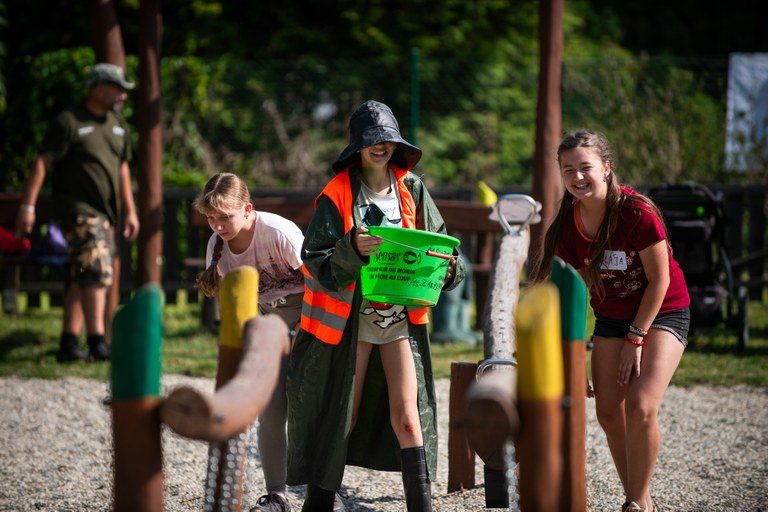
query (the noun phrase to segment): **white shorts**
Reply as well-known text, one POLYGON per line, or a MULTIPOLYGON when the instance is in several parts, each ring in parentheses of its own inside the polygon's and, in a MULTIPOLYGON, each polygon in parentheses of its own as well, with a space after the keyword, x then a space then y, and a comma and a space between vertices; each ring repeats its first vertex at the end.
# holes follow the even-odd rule
POLYGON ((360 320, 358 330, 358 340, 378 345, 386 344, 404 338, 409 338, 408 318, 405 306, 370 302, 364 298, 360 311, 360 320))

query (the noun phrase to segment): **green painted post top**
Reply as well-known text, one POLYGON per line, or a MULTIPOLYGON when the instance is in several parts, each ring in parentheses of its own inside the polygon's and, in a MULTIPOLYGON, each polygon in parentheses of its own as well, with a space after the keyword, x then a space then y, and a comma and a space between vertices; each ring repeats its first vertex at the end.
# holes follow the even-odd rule
POLYGON ((151 283, 139 289, 130 302, 121 308, 115 316, 112 325, 111 370, 111 384, 113 400, 121 400, 160 396, 161 366, 161 352, 163 336, 163 306, 162 293, 158 285, 151 283))
POLYGON ((576 342, 586 340, 586 327, 588 292, 584 281, 575 269, 558 257, 554 257, 551 266, 551 280, 558 288, 560 295, 560 301, 562 332, 562 340, 576 342))

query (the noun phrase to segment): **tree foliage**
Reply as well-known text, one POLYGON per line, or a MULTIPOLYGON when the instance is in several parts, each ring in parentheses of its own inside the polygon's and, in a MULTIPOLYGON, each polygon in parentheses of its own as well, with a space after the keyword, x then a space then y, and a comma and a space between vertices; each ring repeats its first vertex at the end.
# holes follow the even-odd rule
MULTIPOLYGON (((161 73, 164 143, 164 181, 177 185, 200 185, 211 173, 226 169, 240 174, 256 187, 316 187, 328 180, 330 164, 347 142, 347 116, 365 99, 377 99, 392 106, 405 136, 421 145, 425 155, 417 169, 431 185, 461 185, 483 180, 496 187, 529 186, 532 177, 538 68, 538 4, 530 1, 486 0, 471 2, 463 0, 411 0, 247 2, 231 0, 164 0, 163 5, 163 39, 161 73), (417 72, 419 96, 411 94, 417 72), (413 49, 418 49, 418 68, 414 67, 413 49)), ((623 178, 643 183, 721 177, 724 128, 724 70, 671 58, 655 58, 633 54, 617 45, 627 30, 623 20, 627 10, 596 1, 567 3, 564 23, 563 126, 601 129, 614 142, 623 178)), ((21 0, 0 0, 0 170, 0 187, 17 188, 25 176, 48 121, 58 111, 83 96, 83 69, 93 61, 85 2, 51 1, 44 10, 21 0), (2 28, 4 3, 8 24, 2 28)), ((135 76, 139 0, 115 3, 127 51, 129 74, 135 76)), ((134 98, 129 98, 124 113, 133 124, 134 98)))

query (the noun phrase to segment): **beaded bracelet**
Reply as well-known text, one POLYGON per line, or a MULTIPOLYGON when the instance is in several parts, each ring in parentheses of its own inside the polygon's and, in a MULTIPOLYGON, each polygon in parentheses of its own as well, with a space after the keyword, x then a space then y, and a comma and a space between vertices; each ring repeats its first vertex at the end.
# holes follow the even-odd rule
POLYGON ((624 340, 629 343, 636 346, 644 346, 645 344, 645 340, 641 338, 640 340, 633 340, 629 338, 628 334, 624 336, 624 340))
POLYGON ((644 337, 648 334, 647 331, 633 325, 629 325, 629 332, 636 335, 640 337, 644 337))

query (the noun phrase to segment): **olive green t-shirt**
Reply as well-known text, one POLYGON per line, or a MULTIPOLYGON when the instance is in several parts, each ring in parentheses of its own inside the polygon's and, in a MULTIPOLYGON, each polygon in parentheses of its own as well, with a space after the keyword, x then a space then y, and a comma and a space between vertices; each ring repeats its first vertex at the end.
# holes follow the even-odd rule
POLYGON ((104 117, 96 116, 82 104, 71 107, 60 114, 47 130, 40 152, 53 156, 52 183, 54 217, 63 222, 72 221, 78 214, 99 215, 105 217, 115 226, 118 220, 119 182, 119 170, 122 162, 131 160, 131 149, 127 123, 118 112, 109 111, 104 117))

